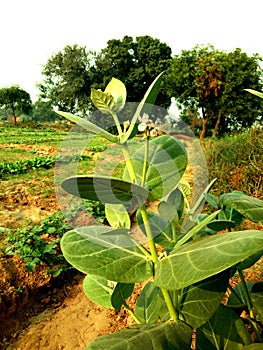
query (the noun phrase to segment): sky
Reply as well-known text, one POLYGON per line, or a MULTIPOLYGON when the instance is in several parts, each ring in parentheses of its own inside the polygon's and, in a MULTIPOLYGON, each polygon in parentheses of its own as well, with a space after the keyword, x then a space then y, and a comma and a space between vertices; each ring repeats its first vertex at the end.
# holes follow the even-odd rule
POLYGON ((0 64, 0 88, 18 85, 30 94, 33 102, 37 100, 38 90, 35 85, 44 78, 41 74, 43 67, 51 56, 64 49, 66 45, 77 44, 91 50, 99 51, 107 46, 107 41, 111 39, 122 39, 126 34, 133 37, 147 35, 158 39, 171 47, 173 55, 178 54, 183 50, 189 50, 198 45, 212 44, 218 50, 231 51, 238 47, 249 55, 257 53, 263 56, 263 47, 262 26, 263 4, 262 0, 223 0, 217 1, 207 0, 119 0, 9 0, 0 2, 0 41, 1 45, 0 64))

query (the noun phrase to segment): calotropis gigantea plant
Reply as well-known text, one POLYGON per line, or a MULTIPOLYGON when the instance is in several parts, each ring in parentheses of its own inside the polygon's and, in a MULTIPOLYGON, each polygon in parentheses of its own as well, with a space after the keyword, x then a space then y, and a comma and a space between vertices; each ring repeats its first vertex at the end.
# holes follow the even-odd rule
POLYGON ((89 344, 87 349, 138 349, 166 349, 190 350, 194 331, 196 349, 210 350, 217 349, 261 349, 263 344, 253 344, 240 313, 245 309, 249 316, 246 321, 251 323, 257 338, 256 342, 262 343, 259 327, 263 318, 262 283, 246 283, 242 270, 251 266, 261 257, 263 248, 263 232, 259 230, 236 231, 242 220, 247 218, 254 222, 263 222, 263 202, 238 191, 216 197, 209 193, 214 181, 210 183, 193 205, 189 205, 189 187, 182 178, 187 167, 188 155, 182 143, 166 133, 151 139, 151 125, 148 118, 141 118, 149 109, 149 105, 154 104, 162 78, 161 73, 150 86, 131 119, 123 124, 118 117, 119 112, 125 107, 126 89, 122 82, 113 78, 104 91, 92 90, 91 98, 95 106, 103 113, 111 116, 116 126, 117 136, 85 119, 62 112, 58 113, 87 130, 120 145, 125 159, 125 167, 121 178, 94 175, 74 176, 65 179, 61 185, 66 192, 84 199, 98 200, 104 203, 109 225, 97 225, 78 227, 66 233, 62 238, 61 247, 66 260, 76 268, 86 274, 83 285, 85 293, 92 301, 102 306, 119 310, 123 307, 132 315, 137 324, 116 333, 100 337, 89 344), (127 142, 134 134, 134 129, 140 117, 143 124, 139 129, 145 133, 144 144, 131 154, 127 142), (132 204, 136 213, 136 220, 145 241, 137 240, 131 233, 131 222, 128 209, 132 204), (127 300, 133 292, 135 283, 141 283, 143 287, 134 308, 129 307, 127 300), (200 214, 200 208, 205 199, 213 209, 210 214, 200 214), (235 288, 229 284, 229 280, 235 273, 240 277, 240 283, 235 288), (157 210, 150 211, 147 204, 151 201, 159 202, 157 210), (227 291, 231 294, 227 302, 221 303, 227 291), (216 234, 223 230, 224 234, 216 234))

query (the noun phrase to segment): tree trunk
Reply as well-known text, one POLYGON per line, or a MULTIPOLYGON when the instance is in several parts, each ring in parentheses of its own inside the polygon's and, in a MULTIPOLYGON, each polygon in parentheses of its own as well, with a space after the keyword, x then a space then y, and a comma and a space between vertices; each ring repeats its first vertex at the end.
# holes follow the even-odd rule
POLYGON ((202 122, 202 130, 199 138, 201 142, 202 139, 203 140, 206 134, 206 127, 208 120, 209 119, 203 119, 202 122))
POLYGON ((222 114, 221 109, 218 114, 217 120, 212 134, 212 137, 215 137, 217 133, 219 125, 220 125, 221 118, 222 114))

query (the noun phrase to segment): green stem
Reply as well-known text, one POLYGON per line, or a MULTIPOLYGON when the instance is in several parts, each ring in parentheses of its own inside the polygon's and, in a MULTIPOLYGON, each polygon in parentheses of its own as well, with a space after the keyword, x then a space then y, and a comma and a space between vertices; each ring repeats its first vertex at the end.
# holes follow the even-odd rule
POLYGON ((150 135, 146 134, 146 141, 145 145, 144 160, 143 166, 142 179, 142 186, 144 186, 146 178, 146 174, 148 166, 148 162, 149 148, 149 136, 150 135))
POLYGON ((137 180, 133 166, 131 159, 130 153, 129 150, 127 143, 125 143, 121 145, 122 150, 125 160, 126 165, 128 170, 131 181, 132 182, 136 184, 137 184, 137 180))
POLYGON ((259 342, 262 342, 263 340, 258 330, 256 322, 254 321, 253 306, 250 297, 247 287, 244 277, 244 276, 241 270, 238 270, 238 273, 241 280, 241 284, 242 284, 245 296, 246 302, 248 309, 250 317, 250 320, 249 320, 253 327, 257 336, 259 342))
POLYGON ((161 290, 169 312, 172 319, 172 320, 176 321, 178 320, 178 316, 172 301, 168 290, 161 288, 161 290))
POLYGON ((147 236, 150 249, 151 253, 151 258, 153 262, 157 262, 158 260, 158 256, 156 248, 154 241, 154 237, 153 237, 151 228, 149 222, 149 220, 145 206, 145 204, 143 204, 140 209, 145 229, 146 235, 147 236))
POLYGON ((121 136, 123 132, 122 131, 118 118, 116 113, 111 110, 110 112, 114 120, 115 124, 116 125, 119 136, 121 136))
POLYGON ((141 324, 141 323, 140 321, 134 313, 130 308, 126 302, 124 300, 123 304, 125 309, 126 309, 136 322, 137 324, 141 324))

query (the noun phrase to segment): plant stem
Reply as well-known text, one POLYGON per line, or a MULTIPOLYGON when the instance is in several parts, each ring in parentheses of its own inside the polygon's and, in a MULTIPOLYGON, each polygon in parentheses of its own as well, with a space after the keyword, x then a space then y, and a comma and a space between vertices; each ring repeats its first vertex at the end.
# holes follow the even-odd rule
POLYGON ((115 113, 111 110, 110 112, 114 120, 115 124, 116 125, 119 136, 121 136, 123 132, 122 131, 118 118, 116 113, 115 113))
POLYGON ((124 300, 123 304, 125 309, 126 309, 136 322, 137 324, 141 324, 141 323, 140 321, 134 313, 130 308, 126 302, 124 300))
POLYGON ((250 297, 247 287, 244 277, 243 272, 240 270, 238 270, 238 272, 244 292, 247 305, 250 317, 250 320, 249 320, 252 325, 257 336, 259 342, 262 342, 263 340, 260 334, 255 321, 254 322, 253 306, 250 297))
POLYGON ((145 145, 144 160, 143 166, 142 179, 142 186, 144 186, 146 178, 146 174, 148 166, 148 162, 149 148, 149 136, 150 135, 146 134, 146 141, 145 145))
POLYGON ((131 163, 131 158, 129 150, 127 143, 125 143, 121 145, 122 150, 125 160, 126 165, 128 170, 131 181, 132 182, 136 184, 137 184, 137 180, 133 166, 132 161, 131 163))
POLYGON ((153 262, 157 262, 158 260, 158 256, 156 248, 154 241, 154 237, 153 237, 151 228, 149 222, 149 220, 145 206, 145 204, 143 204, 140 209, 144 225, 146 233, 146 237, 147 236, 150 249, 152 255, 151 258, 153 262))
POLYGON ((164 297, 164 299, 166 303, 168 310, 173 321, 177 321, 178 320, 178 316, 172 301, 168 290, 161 288, 162 293, 164 297))

